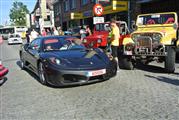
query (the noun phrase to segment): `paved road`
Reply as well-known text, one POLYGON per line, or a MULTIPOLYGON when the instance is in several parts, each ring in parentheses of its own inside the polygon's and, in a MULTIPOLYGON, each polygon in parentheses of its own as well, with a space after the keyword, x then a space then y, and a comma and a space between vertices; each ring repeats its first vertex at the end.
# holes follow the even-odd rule
POLYGON ((20 70, 19 63, 18 51, 19 47, 18 45, 10 46, 5 42, 2 47, 3 53, 3 64, 8 67, 10 71, 8 75, 8 79, 0 88, 0 119, 5 120, 32 120, 59 120, 63 119, 68 120, 75 119, 94 120, 102 120, 106 119, 109 120, 113 119, 124 120, 179 120, 179 63, 177 64, 177 68, 176 73, 172 74, 168 74, 164 73, 162 67, 161 69, 162 64, 157 64, 158 66, 156 68, 156 62, 149 66, 140 66, 136 69, 132 71, 121 70, 116 77, 104 82, 88 85, 76 87, 68 88, 53 88, 44 86, 39 83, 34 75, 25 71, 20 70))

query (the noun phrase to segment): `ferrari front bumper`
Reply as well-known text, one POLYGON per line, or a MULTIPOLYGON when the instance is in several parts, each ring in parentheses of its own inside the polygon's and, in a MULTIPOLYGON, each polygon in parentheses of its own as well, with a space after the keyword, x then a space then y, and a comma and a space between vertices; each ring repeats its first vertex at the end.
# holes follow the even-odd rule
POLYGON ((102 81, 107 80, 116 75, 117 67, 117 65, 111 64, 108 67, 95 70, 63 70, 48 66, 45 71, 46 72, 47 82, 52 85, 57 86, 62 86, 79 85, 93 83, 102 81))

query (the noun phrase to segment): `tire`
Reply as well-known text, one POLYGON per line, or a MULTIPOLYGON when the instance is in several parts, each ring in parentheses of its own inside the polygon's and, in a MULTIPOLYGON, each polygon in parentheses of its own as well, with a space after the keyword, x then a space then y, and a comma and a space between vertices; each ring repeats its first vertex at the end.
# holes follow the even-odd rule
POLYGON ((20 64, 21 70, 24 70, 25 68, 25 61, 22 57, 21 55, 20 60, 20 64))
POLYGON ((38 74, 40 82, 44 85, 47 85, 47 78, 45 73, 43 64, 40 62, 38 66, 38 74))
POLYGON ((134 66, 131 60, 129 60, 131 59, 124 56, 120 58, 119 61, 119 68, 129 70, 133 70, 134 68, 134 66))
POLYGON ((176 53, 175 49, 171 46, 168 46, 167 49, 167 56, 165 58, 165 69, 167 73, 174 73, 175 69, 175 63, 176 57, 176 53))
POLYGON ((0 81, 0 86, 4 83, 4 79, 3 77, 0 81))

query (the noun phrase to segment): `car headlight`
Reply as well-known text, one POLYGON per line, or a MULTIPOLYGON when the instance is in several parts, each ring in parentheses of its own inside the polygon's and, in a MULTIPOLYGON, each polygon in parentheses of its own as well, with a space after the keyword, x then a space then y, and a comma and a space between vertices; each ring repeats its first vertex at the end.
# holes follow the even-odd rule
POLYGON ((153 36, 153 40, 156 41, 160 41, 162 37, 162 35, 158 33, 154 33, 153 36))
POLYGON ((58 59, 54 57, 50 58, 49 57, 50 62, 54 64, 60 65, 61 63, 62 62, 58 59))
POLYGON ((87 43, 87 39, 83 39, 83 43, 87 43))
POLYGON ((102 41, 103 40, 99 39, 98 38, 97 43, 102 43, 102 41))

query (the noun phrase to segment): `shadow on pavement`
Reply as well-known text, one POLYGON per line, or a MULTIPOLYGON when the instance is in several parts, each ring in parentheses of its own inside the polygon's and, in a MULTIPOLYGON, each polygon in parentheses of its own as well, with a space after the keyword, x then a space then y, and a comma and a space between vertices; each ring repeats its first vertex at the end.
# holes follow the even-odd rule
POLYGON ((8 80, 7 77, 5 77, 1 80, 0 81, 0 86, 1 86, 8 80))
POLYGON ((166 77, 160 76, 156 77, 148 75, 144 75, 147 77, 155 79, 162 82, 168 83, 174 85, 179 86, 179 79, 174 79, 166 77))
POLYGON ((137 63, 135 67, 135 68, 145 71, 155 73, 166 73, 164 68, 158 66, 152 65, 145 65, 141 63, 137 63))
MULTIPOLYGON (((37 81, 41 84, 37 75, 31 71, 27 69, 23 69, 37 81)), ((20 61, 17 61, 16 63, 19 67, 20 68, 21 68, 21 64, 20 61)))

